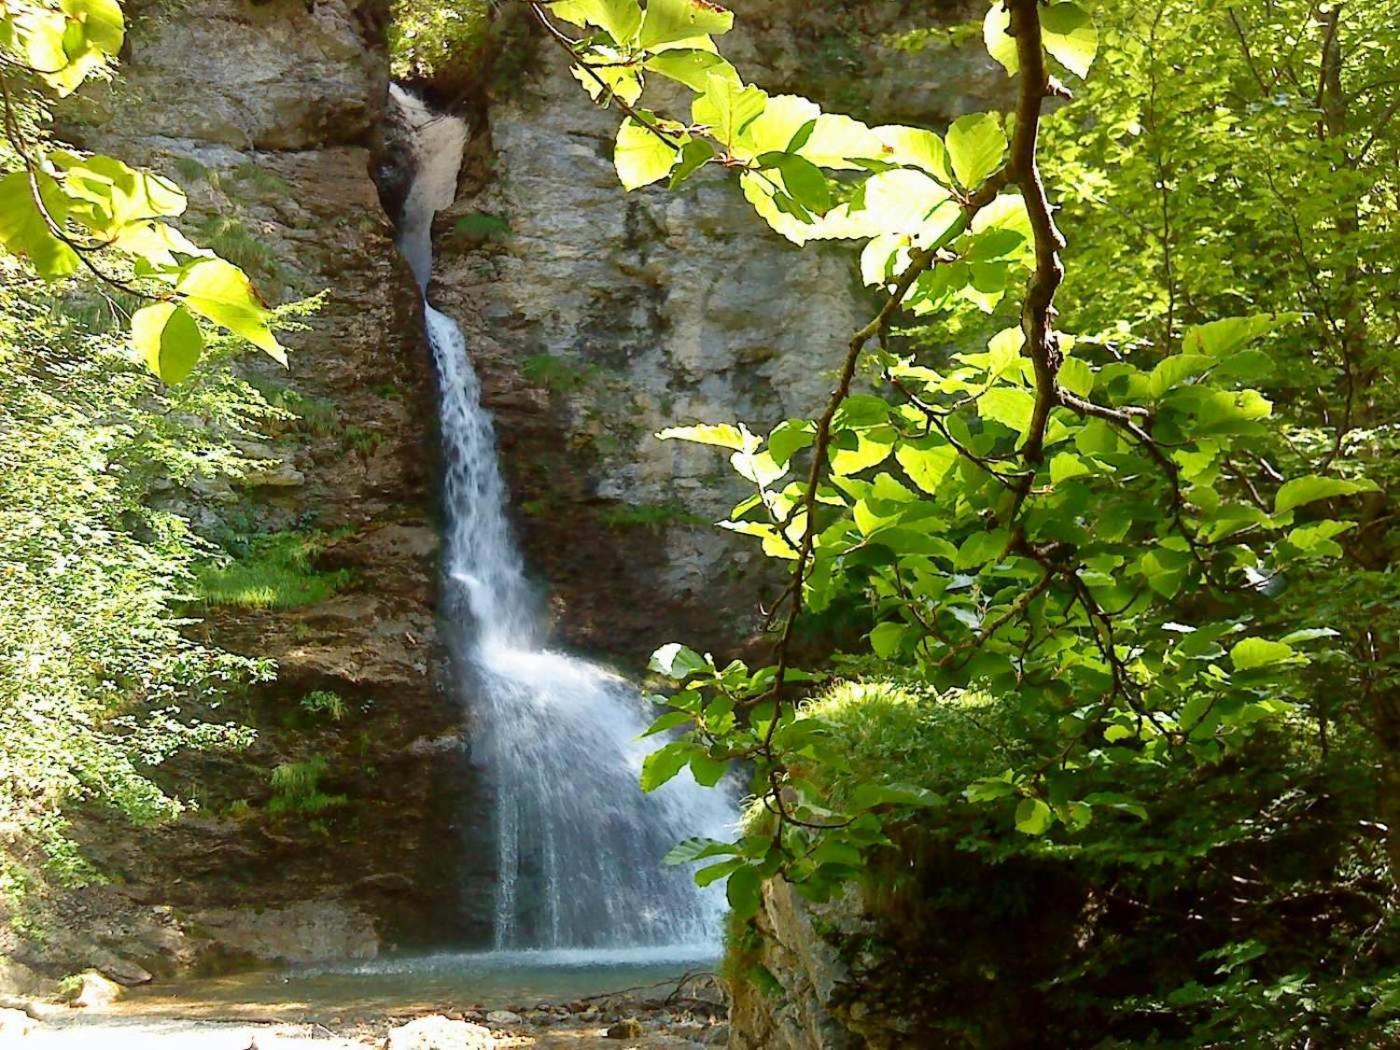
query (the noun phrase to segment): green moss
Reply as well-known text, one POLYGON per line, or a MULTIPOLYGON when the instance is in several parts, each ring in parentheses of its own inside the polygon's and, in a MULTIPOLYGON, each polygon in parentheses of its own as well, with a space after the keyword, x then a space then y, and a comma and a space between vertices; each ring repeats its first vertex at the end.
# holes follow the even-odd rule
POLYGON ((274 816, 310 816, 346 805, 348 800, 344 795, 326 793, 320 789, 320 783, 328 770, 328 763, 324 756, 317 755, 303 761, 278 764, 271 772, 270 780, 275 793, 266 806, 267 812, 274 816))
POLYGON ((173 165, 181 180, 186 183, 201 182, 208 181, 210 174, 210 169, 192 156, 178 156, 173 161, 173 165))
POLYGON ((543 387, 552 394, 568 394, 577 392, 598 379, 603 371, 595 365, 578 363, 548 354, 537 354, 526 358, 521 364, 521 372, 525 379, 535 385, 543 387))
POLYGON ((251 231, 237 217, 213 216, 198 225, 199 240, 222 257, 243 269, 255 278, 273 286, 273 290, 279 292, 290 282, 290 272, 277 257, 266 239, 251 231))
POLYGON ((297 703, 301 710, 312 717, 325 716, 334 721, 339 721, 343 718, 347 708, 346 701, 339 694, 329 690, 315 690, 305 695, 297 703))
POLYGON ((453 226, 453 233, 469 239, 492 241, 503 240, 511 234, 510 224, 505 218, 491 213, 477 212, 462 216, 453 226))
POLYGON ((277 174, 250 161, 237 165, 232 172, 233 178, 239 182, 248 184, 265 193, 278 196, 291 196, 294 191, 290 183, 277 174))
POLYGON ((623 504, 602 509, 599 513, 599 520, 609 528, 620 529, 639 527, 658 528, 674 524, 707 524, 706 519, 693 514, 676 502, 650 504, 623 504))
POLYGON ((311 561, 324 547, 328 538, 326 534, 288 531, 254 537, 247 541, 242 556, 202 566, 196 571, 196 596, 207 605, 262 609, 284 609, 316 604, 327 599, 354 578, 351 570, 317 571, 311 561))
POLYGON ((345 428, 342 435, 342 447, 347 451, 353 451, 363 456, 368 456, 383 442, 383 436, 379 431, 354 425, 345 428))

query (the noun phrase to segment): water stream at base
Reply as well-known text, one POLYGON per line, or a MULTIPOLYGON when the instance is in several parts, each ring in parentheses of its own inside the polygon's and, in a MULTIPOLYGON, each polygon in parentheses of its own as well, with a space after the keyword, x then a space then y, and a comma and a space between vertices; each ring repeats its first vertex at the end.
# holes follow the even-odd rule
POLYGON ((496 900, 493 944, 497 950, 594 951, 640 950, 653 957, 690 956, 716 948, 723 898, 695 887, 687 870, 662 868, 659 860, 671 845, 690 834, 722 836, 735 820, 734 803, 721 791, 700 788, 684 774, 656 793, 642 795, 637 780, 648 745, 636 739, 646 726, 645 704, 626 680, 588 661, 544 647, 544 630, 509 526, 491 419, 480 403, 480 387, 457 322, 425 301, 432 265, 431 227, 435 213, 452 204, 467 131, 461 119, 431 112, 422 101, 395 86, 391 96, 414 135, 417 168, 400 227, 399 245, 424 291, 429 343, 437 369, 444 459, 445 575, 451 632, 469 679, 461 684, 477 718, 472 758, 487 772, 495 793, 496 900))

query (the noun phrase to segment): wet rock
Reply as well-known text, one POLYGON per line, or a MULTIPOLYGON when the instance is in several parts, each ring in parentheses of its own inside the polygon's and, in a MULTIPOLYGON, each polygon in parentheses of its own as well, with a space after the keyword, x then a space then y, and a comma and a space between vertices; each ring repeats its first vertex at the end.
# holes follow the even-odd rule
POLYGON ((491 1050, 497 1045, 489 1030, 479 1025, 438 1015, 429 1015, 393 1029, 388 1033, 385 1050, 491 1050))
POLYGON ((77 1008, 100 1009, 111 1005, 121 998, 124 989, 120 985, 96 971, 92 970, 79 975, 79 984, 71 1004, 77 1008))
POLYGON ((644 1026, 637 1018, 625 1018, 610 1026, 606 1031, 606 1037, 610 1039, 625 1039, 641 1037, 644 1033, 644 1026))
POLYGON ((509 1010, 497 1010, 486 1013, 486 1019, 487 1023, 494 1026, 510 1026, 522 1023, 521 1015, 509 1010))
POLYGON ((300 902, 282 907, 202 910, 191 917, 228 950, 236 951, 261 961, 287 963, 306 963, 375 958, 379 950, 379 941, 372 918, 354 905, 341 901, 324 900, 300 902))

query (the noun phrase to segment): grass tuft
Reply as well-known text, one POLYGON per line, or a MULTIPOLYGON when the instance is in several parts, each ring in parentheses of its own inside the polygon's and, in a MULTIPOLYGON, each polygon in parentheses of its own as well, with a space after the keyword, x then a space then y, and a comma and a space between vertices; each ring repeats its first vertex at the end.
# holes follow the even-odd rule
POLYGON ((280 532, 255 537, 247 544, 247 553, 241 558, 202 566, 196 573, 196 594, 206 605, 252 609, 285 609, 317 604, 327 599, 352 581, 353 573, 346 569, 324 572, 315 569, 310 562, 325 545, 327 538, 323 533, 280 532))

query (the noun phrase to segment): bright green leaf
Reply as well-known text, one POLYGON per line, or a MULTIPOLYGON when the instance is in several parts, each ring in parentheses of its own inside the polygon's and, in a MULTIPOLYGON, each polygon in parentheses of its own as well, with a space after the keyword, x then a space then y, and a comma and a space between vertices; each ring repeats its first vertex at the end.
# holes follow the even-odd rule
POLYGON ((132 316, 131 326, 133 345, 150 370, 168 384, 178 383, 191 372, 202 351, 204 343, 202 334, 194 319, 183 307, 171 302, 158 302, 142 308, 132 316))
POLYGON ((1024 798, 1018 805, 1015 812, 1015 829, 1024 834, 1035 836, 1042 835, 1049 830, 1054 821, 1054 816, 1048 804, 1039 798, 1024 798))
POLYGON ((1230 651, 1231 661, 1236 670, 1247 671, 1291 660, 1296 655, 1292 647, 1284 642, 1260 638, 1247 638, 1236 644, 1230 651))
POLYGON ((175 288, 189 309, 254 344, 281 363, 286 364, 285 352, 270 329, 271 313, 260 301, 251 283, 241 269, 221 259, 203 259, 190 264, 176 283, 175 288))
POLYGON ((1319 500, 1376 490, 1376 485, 1368 480, 1348 480, 1309 475, 1288 481, 1279 490, 1275 498, 1275 514, 1284 514, 1296 508, 1319 500))
POLYGON ((999 168, 1007 146, 1006 135, 997 119, 989 113, 975 113, 961 117, 953 123, 946 136, 946 145, 954 173, 961 185, 970 189, 980 185, 983 180, 999 168))
POLYGON ((733 13, 707 0, 649 0, 638 37, 639 47, 648 48, 701 36, 718 35, 726 32, 733 26, 733 13))
POLYGON ((1041 12, 1042 34, 1046 50, 1072 72, 1082 78, 1087 76, 1097 51, 1098 36, 1092 17, 1075 3, 1060 2, 1049 5, 1041 12))
POLYGON ((679 150, 649 128, 628 116, 622 123, 617 134, 614 157, 616 169, 624 189, 628 191, 659 181, 667 176, 680 156, 679 150))

